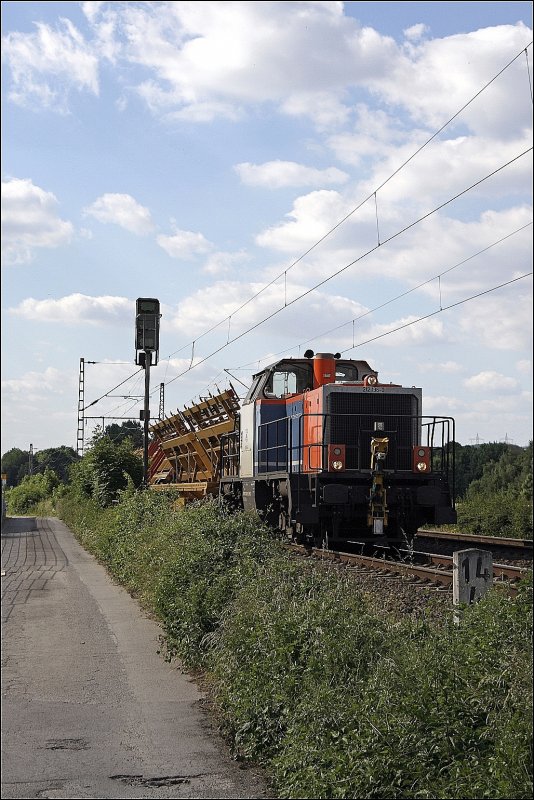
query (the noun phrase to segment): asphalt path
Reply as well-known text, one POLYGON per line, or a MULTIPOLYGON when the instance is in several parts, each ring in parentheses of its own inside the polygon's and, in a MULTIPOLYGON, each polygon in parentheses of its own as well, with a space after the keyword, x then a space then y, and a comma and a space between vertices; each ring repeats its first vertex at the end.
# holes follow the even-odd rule
POLYGON ((174 663, 169 665, 158 653, 160 629, 122 588, 114 584, 103 567, 77 543, 69 529, 56 518, 8 518, 2 528, 2 798, 261 798, 269 796, 262 776, 233 762, 203 702, 203 695, 197 684, 174 663))

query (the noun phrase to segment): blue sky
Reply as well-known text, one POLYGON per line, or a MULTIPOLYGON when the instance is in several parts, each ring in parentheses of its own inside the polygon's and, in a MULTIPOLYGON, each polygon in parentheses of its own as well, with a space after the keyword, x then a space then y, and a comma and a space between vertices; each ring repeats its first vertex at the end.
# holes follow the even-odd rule
POLYGON ((283 354, 297 356, 308 347, 369 361, 383 381, 423 387, 424 413, 454 416, 460 443, 509 440, 524 446, 532 436, 532 175, 532 36, 531 3, 140 2, 2 2, 2 142, 2 449, 76 445, 79 358, 100 363, 85 367, 86 405, 109 392, 86 415, 139 417, 142 375, 135 375, 114 393, 109 390, 133 373, 135 298, 158 297, 162 305, 160 364, 152 371, 153 413, 159 408, 159 383, 164 382, 167 414, 228 382, 227 369, 246 385, 252 373, 283 354))

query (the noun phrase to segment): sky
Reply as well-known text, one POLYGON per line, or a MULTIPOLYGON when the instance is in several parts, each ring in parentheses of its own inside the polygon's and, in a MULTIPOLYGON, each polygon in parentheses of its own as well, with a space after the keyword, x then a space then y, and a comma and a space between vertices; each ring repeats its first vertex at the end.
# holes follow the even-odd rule
POLYGON ((156 417, 163 400, 165 416, 232 383, 242 397, 253 373, 284 356, 302 357, 306 348, 368 361, 384 383, 423 387, 423 414, 454 417, 459 443, 507 441, 523 446, 532 438, 532 5, 525 2, 2 2, 2 450, 77 446, 80 359, 84 358, 85 437, 89 442, 96 425, 140 416, 145 376, 135 364, 135 300, 140 297, 158 298, 162 308, 159 363, 151 369, 151 414, 156 417))

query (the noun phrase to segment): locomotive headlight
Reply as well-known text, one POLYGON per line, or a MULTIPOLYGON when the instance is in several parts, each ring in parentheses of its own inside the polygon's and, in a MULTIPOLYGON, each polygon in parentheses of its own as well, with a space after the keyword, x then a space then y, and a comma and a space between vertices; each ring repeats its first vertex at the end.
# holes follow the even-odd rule
POLYGON ((328 449, 327 462, 329 471, 341 471, 346 469, 346 450, 345 445, 337 444, 328 444, 328 449))
POLYGON ((432 448, 420 445, 416 445, 413 447, 412 458, 412 472, 420 474, 432 472, 432 448))

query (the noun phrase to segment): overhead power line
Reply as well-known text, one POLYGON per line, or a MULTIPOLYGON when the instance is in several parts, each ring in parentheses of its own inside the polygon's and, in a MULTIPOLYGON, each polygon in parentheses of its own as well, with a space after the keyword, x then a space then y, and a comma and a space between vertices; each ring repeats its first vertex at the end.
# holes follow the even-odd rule
MULTIPOLYGON (((297 347, 299 349, 313 342, 323 338, 343 328, 355 323, 379 310, 384 308, 429 284, 439 279, 469 262, 515 235, 519 233, 532 225, 532 221, 504 236, 452 266, 431 277, 411 288, 366 311, 358 316, 344 322, 315 336, 276 353, 271 353, 268 357, 275 358, 293 350, 297 347)), ((236 369, 243 369, 265 359, 261 358, 233 368, 236 369)))
MULTIPOLYGON (((432 141, 447 127, 478 97, 508 69, 524 53, 527 58, 527 71, 528 69, 528 58, 527 49, 533 45, 531 41, 503 67, 483 86, 452 116, 359 204, 276 277, 237 308, 232 313, 185 345, 167 356, 167 360, 177 353, 192 347, 191 362, 189 368, 172 378, 167 385, 181 377, 197 366, 204 363, 227 347, 275 316, 287 307, 298 301, 360 261, 385 244, 391 241, 472 189, 532 150, 528 149, 480 180, 385 240, 381 243, 377 226, 378 244, 356 259, 294 299, 239 335, 231 339, 229 335, 226 343, 209 355, 196 362, 193 361, 195 343, 226 322, 230 326, 232 317, 283 277, 287 279, 287 273, 350 218, 357 211, 370 200, 388 183, 403 169, 432 141)), ((138 373, 136 372, 85 407, 89 408, 97 403, 138 373)))
POLYGON ((84 411, 93 406, 101 400, 109 395, 129 380, 139 373, 143 371, 142 367, 141 369, 133 373, 111 389, 101 396, 86 406, 82 410, 84 411))
POLYGON ((225 343, 205 357, 195 362, 191 359, 189 367, 175 376, 166 383, 167 386, 228 347, 279 314, 282 311, 304 298, 377 250, 389 243, 467 193, 515 162, 528 153, 532 151, 532 146, 490 173, 420 217, 400 230, 393 234, 382 242, 378 243, 367 251, 326 278, 317 283, 297 297, 288 302, 241 333, 225 343))
POLYGON ((370 343, 422 321, 430 318, 438 314, 464 304, 470 301, 478 298, 516 282, 532 275, 532 271, 478 293, 455 303, 440 308, 428 314, 416 319, 364 341, 358 343, 340 352, 345 353, 364 345, 370 343))
POLYGON ((376 205, 376 194, 382 189, 397 175, 418 155, 487 89, 493 83, 517 60, 523 55, 532 44, 532 41, 518 53, 482 87, 451 117, 437 130, 379 185, 372 191, 355 207, 284 270, 224 318, 199 335, 192 341, 174 351, 167 356, 168 359, 180 352, 193 346, 200 340, 224 324, 230 323, 232 318, 282 278, 287 276, 287 273, 330 236, 361 208, 374 197, 376 205))

